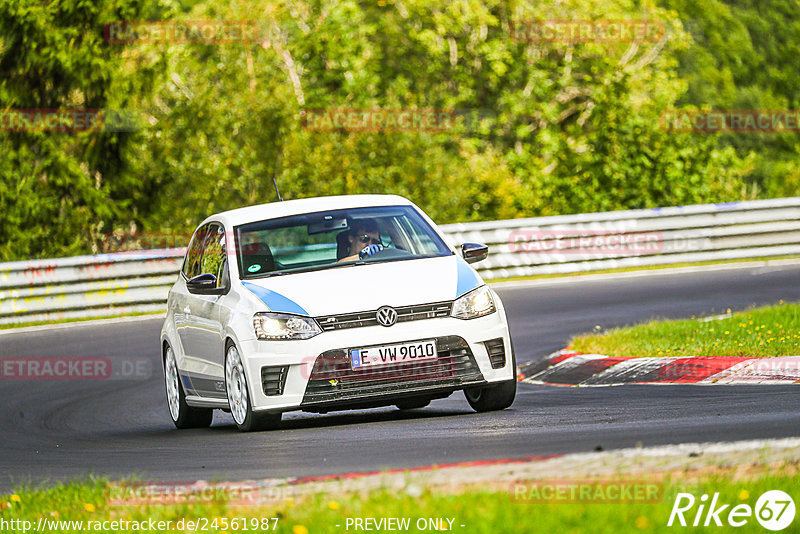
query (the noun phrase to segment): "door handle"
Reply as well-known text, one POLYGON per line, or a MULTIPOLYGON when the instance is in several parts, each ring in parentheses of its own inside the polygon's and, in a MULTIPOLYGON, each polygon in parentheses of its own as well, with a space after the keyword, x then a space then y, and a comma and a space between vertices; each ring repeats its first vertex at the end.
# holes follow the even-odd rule
POLYGON ((188 305, 183 308, 183 311, 185 315, 189 315, 191 310, 190 311, 190 307, 188 305))

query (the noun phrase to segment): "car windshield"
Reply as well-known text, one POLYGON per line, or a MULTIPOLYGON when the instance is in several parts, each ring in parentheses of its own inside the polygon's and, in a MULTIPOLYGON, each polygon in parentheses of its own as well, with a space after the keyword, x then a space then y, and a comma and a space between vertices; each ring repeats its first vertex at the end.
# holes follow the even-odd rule
POLYGON ((328 211, 297 215, 250 223, 236 227, 235 236, 240 278, 246 279, 372 263, 451 255, 451 251, 421 215, 412 206, 387 206, 328 211))

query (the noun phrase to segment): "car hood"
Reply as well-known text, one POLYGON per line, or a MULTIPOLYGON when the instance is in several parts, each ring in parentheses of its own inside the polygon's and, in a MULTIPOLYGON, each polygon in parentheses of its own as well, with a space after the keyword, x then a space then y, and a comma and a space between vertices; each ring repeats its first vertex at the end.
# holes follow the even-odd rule
POLYGON ((484 283, 478 275, 460 256, 451 256, 340 267, 325 270, 292 274, 243 281, 240 283, 271 311, 318 316, 373 310, 385 305, 396 307, 417 304, 450 301, 484 283))

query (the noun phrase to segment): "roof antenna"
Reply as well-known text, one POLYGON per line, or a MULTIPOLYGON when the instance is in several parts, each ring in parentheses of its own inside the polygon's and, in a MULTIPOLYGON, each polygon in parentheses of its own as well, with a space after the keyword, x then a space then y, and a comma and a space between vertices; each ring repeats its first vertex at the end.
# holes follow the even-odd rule
POLYGON ((283 201, 283 199, 279 191, 277 183, 277 180, 275 176, 273 176, 272 179, 279 201, 283 201))

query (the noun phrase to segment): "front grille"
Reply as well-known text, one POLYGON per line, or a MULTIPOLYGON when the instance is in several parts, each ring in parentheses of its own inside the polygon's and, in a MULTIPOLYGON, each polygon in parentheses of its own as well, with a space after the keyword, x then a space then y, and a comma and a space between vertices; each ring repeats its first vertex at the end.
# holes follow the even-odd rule
MULTIPOLYGON (((377 310, 370 311, 358 312, 317 317, 316 320, 324 331, 380 325, 376 317, 377 310)), ((450 316, 452 301, 408 306, 394 308, 398 315, 397 322, 401 322, 446 317, 450 316)))
POLYGON ((270 396, 278 396, 283 394, 288 371, 288 366, 265 366, 261 368, 261 375, 262 387, 265 395, 270 396))
POLYGON ((506 362, 504 343, 502 337, 485 342, 486 349, 493 369, 496 369, 504 367, 506 362))
POLYGON ((437 359, 408 362, 352 370, 347 349, 337 349, 324 352, 317 358, 313 367, 302 404, 304 406, 337 401, 368 400, 400 393, 462 387, 466 384, 483 382, 484 378, 466 341, 459 336, 436 337, 437 359))

